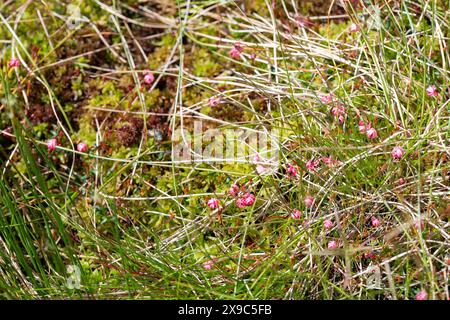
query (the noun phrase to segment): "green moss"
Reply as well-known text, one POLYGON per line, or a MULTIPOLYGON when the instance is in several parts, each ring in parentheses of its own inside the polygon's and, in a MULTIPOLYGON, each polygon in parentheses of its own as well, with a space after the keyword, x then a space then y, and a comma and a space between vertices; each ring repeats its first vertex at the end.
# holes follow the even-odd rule
POLYGON ((221 68, 221 67, 215 60, 214 56, 209 53, 209 51, 203 48, 201 48, 194 51, 194 53, 192 57, 193 61, 193 71, 192 71, 195 76, 204 77, 211 77, 216 75, 221 68))

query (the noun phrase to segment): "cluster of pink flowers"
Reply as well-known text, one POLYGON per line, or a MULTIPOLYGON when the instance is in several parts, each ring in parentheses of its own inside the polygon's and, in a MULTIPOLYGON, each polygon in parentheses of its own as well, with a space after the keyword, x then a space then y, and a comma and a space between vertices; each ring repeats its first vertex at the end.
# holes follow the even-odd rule
POLYGON ((328 94, 322 94, 320 97, 322 103, 327 105, 332 103, 333 101, 334 103, 335 98, 334 94, 330 93, 328 94))
POLYGON ((306 168, 310 171, 314 171, 320 164, 320 160, 318 160, 310 159, 306 164, 306 168))
POLYGON ((8 62, 8 66, 10 69, 15 68, 20 66, 20 62, 17 58, 13 58, 8 62))
POLYGON ((236 205, 238 208, 242 208, 248 206, 252 206, 256 200, 256 198, 253 194, 246 192, 243 196, 238 198, 236 201, 236 205))
POLYGON ((237 41, 233 46, 229 53, 229 54, 232 58, 236 59, 240 58, 241 55, 243 51, 242 45, 240 41, 237 41))
MULTIPOLYGON (((311 159, 307 161, 305 165, 307 170, 311 172, 314 172, 320 165, 321 160, 324 164, 325 164, 330 168, 337 164, 341 163, 341 162, 337 160, 332 158, 332 156, 328 156, 330 157, 323 157, 320 159, 311 159)), ((286 167, 286 171, 287 175, 289 178, 293 178, 297 177, 298 173, 298 167, 294 164, 288 164, 286 167)))
POLYGON ((331 168, 332 167, 337 164, 342 163, 338 160, 334 159, 330 156, 331 157, 323 157, 322 160, 327 166, 331 168))
MULTIPOLYGON (((255 203, 256 199, 255 195, 249 192, 247 192, 243 193, 244 187, 242 187, 242 192, 241 190, 237 184, 233 184, 229 189, 228 191, 230 195, 237 198, 235 202, 237 207, 239 208, 243 208, 247 206, 251 206, 255 203)), ((212 210, 219 208, 220 201, 216 198, 212 198, 207 201, 207 206, 212 210)))
POLYGON ((298 173, 298 169, 296 165, 288 164, 286 169, 288 177, 296 177, 298 173))
MULTIPOLYGON (((46 144, 49 152, 53 152, 56 148, 58 144, 58 143, 56 138, 51 138, 53 139, 48 140, 46 144)), ((77 151, 80 152, 84 153, 88 151, 88 146, 86 143, 82 142, 81 142, 77 144, 77 151)))
POLYGON ((338 118, 340 124, 343 124, 345 120, 346 115, 346 111, 343 105, 339 103, 337 103, 337 105, 332 108, 331 111, 332 115, 337 118, 338 118))
POLYGON ((371 123, 369 122, 366 124, 361 120, 358 125, 360 133, 366 133, 366 134, 369 139, 373 139, 377 137, 378 135, 377 131, 376 129, 372 127, 371 123))

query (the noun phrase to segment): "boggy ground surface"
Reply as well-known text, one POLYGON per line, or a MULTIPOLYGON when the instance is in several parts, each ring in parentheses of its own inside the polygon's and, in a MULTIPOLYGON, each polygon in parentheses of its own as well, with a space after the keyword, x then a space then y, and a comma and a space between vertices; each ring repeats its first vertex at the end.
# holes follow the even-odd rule
POLYGON ((0 222, 0 293, 3 298, 94 298, 401 299, 448 299, 449 229, 449 112, 448 2, 354 1, 88 1, 10 1, 0 4, 0 80, 0 207, 3 213, 0 222), (280 158, 274 166, 262 155, 262 163, 173 163, 174 133, 181 127, 192 132, 196 120, 206 128, 262 131, 276 129, 282 132, 280 158), (79 269, 79 288, 66 285, 79 269), (56 138, 58 147, 50 152, 45 143, 56 138), (394 147, 402 147, 399 159, 392 158, 394 147), (7 67, 12 58, 19 58, 19 67, 7 67), (218 209, 207 206, 210 199, 218 199, 218 209), (152 72, 155 81, 145 83, 144 76, 152 72), (241 51, 236 58, 229 54, 236 46, 241 51), (80 141, 89 147, 77 152, 80 141), (351 23, 358 25, 358 32, 351 32, 351 23), (368 284, 376 273, 376 287, 368 284), (369 127, 376 129, 375 136, 367 134, 369 127), (435 96, 426 90, 434 84, 435 96), (254 199, 245 206, 242 199, 254 199))

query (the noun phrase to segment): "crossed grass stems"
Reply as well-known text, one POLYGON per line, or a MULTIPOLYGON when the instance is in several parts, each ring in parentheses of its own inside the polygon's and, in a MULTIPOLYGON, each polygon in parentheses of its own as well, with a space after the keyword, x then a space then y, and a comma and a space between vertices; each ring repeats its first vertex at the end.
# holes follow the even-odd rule
MULTIPOLYGON (((136 46, 146 62, 147 57, 139 41, 150 41, 175 30, 178 38, 164 65, 153 71, 157 76, 150 90, 154 89, 163 76, 177 78, 177 90, 172 108, 167 115, 173 130, 191 118, 215 123, 219 126, 239 129, 251 127, 264 131, 270 123, 292 133, 283 142, 282 161, 305 163, 307 152, 321 153, 331 150, 340 155, 354 154, 339 165, 328 178, 319 184, 306 176, 302 177, 302 188, 315 191, 317 205, 306 213, 310 226, 298 226, 288 239, 272 251, 246 253, 245 240, 250 228, 279 221, 255 222, 273 209, 289 212, 291 205, 280 193, 266 198, 248 212, 222 215, 223 226, 232 225, 237 218, 243 221, 235 236, 225 240, 215 236, 216 245, 224 254, 219 260, 230 259, 235 265, 235 273, 223 267, 213 278, 196 266, 180 268, 180 254, 189 248, 189 256, 199 253, 209 259, 208 249, 196 246, 194 241, 207 230, 221 231, 214 224, 218 212, 205 210, 205 214, 191 219, 186 212, 190 210, 180 202, 187 197, 209 197, 220 193, 179 194, 177 170, 203 171, 238 176, 243 181, 252 176, 252 186, 262 185, 260 192, 284 183, 281 176, 261 177, 253 173, 245 174, 227 171, 216 165, 181 165, 168 161, 145 161, 151 151, 145 150, 146 119, 150 114, 141 91, 137 90, 141 112, 101 108, 111 114, 128 112, 144 118, 144 128, 136 157, 121 159, 101 156, 97 150, 84 155, 77 152, 71 139, 72 128, 56 95, 41 72, 96 52, 92 51, 52 63, 36 63, 16 32, 31 1, 24 2, 11 16, 2 13, 8 2, 0 8, 1 24, 12 37, 1 42, 10 47, 28 73, 45 87, 59 127, 70 143, 70 147, 57 147, 72 157, 67 172, 56 171, 39 141, 26 132, 18 121, 8 77, 1 75, 7 110, 15 115, 12 120, 16 143, 2 169, 2 177, 10 170, 18 171, 11 160, 18 153, 27 160, 27 175, 20 174, 13 187, 1 179, 2 218, 0 290, 4 296, 25 298, 70 296, 91 297, 173 298, 188 297, 215 298, 303 298, 370 298, 375 296, 363 285, 355 285, 371 271, 352 259, 353 254, 382 248, 366 244, 355 247, 348 243, 346 230, 341 227, 341 220, 361 208, 370 208, 371 213, 399 212, 410 219, 395 216, 383 225, 383 239, 387 242, 402 233, 405 250, 380 262, 383 283, 388 285, 380 291, 390 298, 403 298, 422 285, 410 272, 403 276, 404 287, 397 287, 394 277, 410 266, 409 255, 416 254, 421 263, 422 281, 427 281, 431 299, 443 292, 448 300, 448 272, 444 269, 443 280, 439 280, 435 267, 448 253, 448 222, 441 220, 436 209, 430 205, 435 197, 449 197, 449 188, 441 174, 449 166, 436 160, 426 173, 419 166, 418 177, 402 187, 415 186, 417 191, 397 198, 400 187, 382 188, 396 170, 391 166, 381 185, 373 186, 371 181, 345 186, 349 192, 340 191, 334 183, 347 168, 358 170, 358 164, 371 157, 388 156, 390 148, 400 141, 411 150, 421 149, 421 154, 449 154, 448 140, 449 122, 447 101, 431 109, 423 104, 416 110, 402 102, 416 88, 424 88, 431 71, 443 78, 443 87, 448 86, 448 25, 445 14, 429 1, 414 2, 423 9, 420 16, 410 11, 412 1, 405 1, 394 10, 383 0, 386 16, 398 29, 417 26, 423 18, 432 21, 434 29, 425 35, 438 40, 442 66, 430 60, 431 52, 422 52, 417 44, 422 34, 414 32, 394 36, 381 24, 380 43, 373 43, 363 29, 351 43, 340 41, 344 33, 332 41, 309 29, 291 33, 280 27, 270 3, 266 3, 270 16, 248 15, 234 1, 177 1, 178 18, 164 17, 143 4, 137 10, 118 0, 108 4, 95 0, 96 4, 110 14, 112 32, 120 36, 121 43, 108 44, 94 22, 83 16, 80 28, 90 26, 105 45, 101 50, 107 50, 121 62, 128 65, 128 71, 82 64, 92 72, 91 76, 113 79, 129 73, 139 89, 144 70, 138 70, 129 46, 136 46), (340 89, 339 99, 351 110, 359 110, 358 97, 353 92, 354 82, 359 81, 373 92, 369 95, 386 108, 388 114, 370 106, 363 113, 369 118, 378 118, 399 128, 394 134, 363 146, 343 146, 326 140, 319 134, 328 130, 327 114, 319 104, 318 90, 298 75, 306 71, 323 83, 324 93, 340 89), (232 62, 253 71, 246 74, 231 70, 214 78, 197 77, 184 68, 185 48, 182 39, 187 38, 197 46, 211 49, 220 59, 232 61, 226 54, 236 40, 225 37, 215 37, 201 32, 211 21, 226 26, 235 33, 243 35, 241 42, 246 50, 241 58, 232 62), (129 202, 156 201, 169 198, 179 207, 175 215, 146 209, 145 214, 170 216, 182 224, 162 231, 171 234, 152 243, 140 236, 139 227, 153 233, 146 225, 133 225, 138 232, 130 233, 121 226, 115 202, 119 200, 129 202), (96 231, 95 206, 90 217, 91 225, 83 225, 71 218, 78 213, 71 203, 89 188, 88 181, 83 184, 74 181, 75 156, 93 158, 95 173, 92 196, 107 207, 114 220, 114 239, 106 239, 96 231), (171 168, 174 184, 172 195, 147 182, 143 182, 162 194, 156 198, 108 195, 104 189, 109 182, 126 173, 124 180, 140 179, 144 165, 171 168), (199 110, 208 103, 203 101, 188 107, 183 103, 182 89, 195 85, 254 115, 254 121, 244 123, 226 121, 205 115, 199 110), (91 284, 82 268, 82 290, 70 290, 64 285, 67 278, 67 265, 80 265, 79 258, 90 258, 105 275, 108 269, 117 271, 116 278, 103 279, 105 285, 91 284), (343 247, 333 253, 322 247, 321 222, 325 218, 335 218, 343 247), (414 233, 408 225, 423 217, 438 232, 444 241, 425 240, 421 232, 414 233), (97 256, 89 255, 71 245, 69 227, 83 235, 86 242, 97 249, 97 256), (275 274, 270 271, 276 261, 287 254, 298 259, 291 269, 275 274), (423 82, 413 82, 405 90, 392 85, 414 73, 417 65, 423 69, 423 82), (267 113, 256 112, 250 99, 241 99, 254 91, 267 99, 267 113), (160 33, 138 40, 131 31, 129 24, 161 29, 160 33), (333 74, 341 85, 331 88, 324 70, 329 69, 352 72, 352 78, 342 79, 339 72, 333 74), (61 194, 50 194, 44 177, 51 172, 61 183, 61 194), (47 236, 45 247, 51 254, 38 254, 45 249, 35 234, 36 223, 44 223, 47 236), (300 129, 318 134, 315 138, 320 147, 294 145, 306 136, 300 129), (343 208, 334 200, 330 201, 326 211, 319 205, 332 194, 355 204, 343 208), (117 170, 108 176, 101 176, 103 162, 113 162, 117 170), (42 166, 34 160, 31 148, 36 148, 45 162, 42 166), (388 49, 396 53, 397 59, 389 61, 380 51, 388 49), (133 10, 140 18, 129 18, 120 13, 119 9, 133 10), (249 59, 252 51, 257 52, 256 61, 266 67, 258 67, 249 59), (259 262, 244 268, 243 261, 251 257, 259 262), (405 27, 398 18, 406 14, 410 25, 405 27), (220 92, 214 86, 226 84, 230 89, 220 92), (275 291, 281 284, 289 283, 283 293, 275 291), (401 65, 403 56, 407 56, 410 65, 401 65), (24 207, 41 218, 32 219, 24 207), (327 272, 335 271, 334 279, 327 279, 327 272), (55 197, 64 199, 64 205, 54 201, 55 197), (29 194, 23 189, 23 184, 31 187, 29 194), (226 9, 219 15, 216 10, 219 6, 226 9), (73 186, 80 190, 74 194, 69 192, 73 186), (350 59, 349 52, 357 52, 356 57, 350 59), (203 42, 205 38, 212 40, 215 44, 203 42), (317 260, 317 256, 326 256, 325 260, 317 260), (365 192, 365 183, 372 188, 365 192)), ((291 22, 299 10, 294 3, 279 2, 291 22), (287 11, 293 5, 294 12, 287 11)), ((352 7, 347 7, 348 15, 311 18, 317 20, 345 18, 355 21, 358 17, 352 7)), ((56 49, 80 29, 67 29, 68 36, 55 45, 47 32, 49 46, 56 49)), ((66 28, 63 16, 48 10, 49 15, 61 22, 61 28, 66 28)), ((97 123, 97 145, 103 140, 102 123, 97 123)), ((37 15, 44 29, 48 22, 38 10, 37 15)), ((25 89, 13 93, 27 101, 25 89)), ((416 168, 406 160, 407 171, 416 173, 416 168)), ((230 206, 234 200, 227 197, 222 206, 230 206)), ((281 222, 280 230, 285 231, 290 221, 281 222)), ((289 194, 299 186, 294 184, 288 188, 289 194)), ((131 182, 127 194, 133 191, 131 182)))

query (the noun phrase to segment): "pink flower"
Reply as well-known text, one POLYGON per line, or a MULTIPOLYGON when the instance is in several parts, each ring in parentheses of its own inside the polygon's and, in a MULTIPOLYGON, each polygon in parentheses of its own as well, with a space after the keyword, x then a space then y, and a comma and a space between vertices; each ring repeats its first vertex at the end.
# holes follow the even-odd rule
POLYGON ((398 186, 403 186, 406 182, 405 178, 402 177, 398 179, 397 182, 398 186))
POLYGON ((364 133, 366 130, 366 126, 364 122, 363 121, 359 121, 359 124, 358 125, 360 133, 364 133))
POLYGON ((235 43, 233 47, 230 51, 229 54, 232 58, 237 59, 238 59, 243 51, 243 47, 242 49, 241 44, 239 41, 235 43))
POLYGON ((405 152, 405 151, 401 146, 398 146, 394 147, 391 153, 394 160, 398 160, 402 158, 404 156, 405 152))
POLYGON ((366 132, 367 136, 369 139, 373 139, 377 137, 377 132, 375 128, 371 127, 369 128, 368 128, 366 132))
POLYGON ((155 78, 153 74, 148 71, 147 71, 144 76, 144 82, 149 85, 152 84, 155 78))
POLYGON ((426 92, 426 94, 430 97, 438 97, 439 95, 439 94, 435 85, 430 85, 432 86, 427 87, 426 92))
POLYGON ((319 166, 320 162, 319 160, 315 160, 311 159, 312 160, 307 161, 306 166, 307 169, 311 171, 315 170, 315 168, 319 166))
POLYGON ((243 198, 238 198, 236 201, 236 206, 240 209, 246 206, 245 203, 245 199, 243 198))
POLYGON ((207 204, 209 208, 213 210, 218 208, 219 204, 219 200, 215 198, 210 198, 212 199, 208 200, 207 204))
POLYGON ((375 254, 374 253, 370 251, 371 252, 368 252, 364 253, 364 258, 368 259, 372 259, 372 261, 375 257, 375 254))
POLYGON ((346 114, 345 107, 340 104, 338 104, 338 105, 332 108, 331 112, 333 116, 337 117, 339 121, 341 124, 344 123, 346 114))
POLYGON ((298 170, 296 166, 289 164, 287 166, 287 171, 288 175, 292 177, 296 177, 298 173, 298 170))
POLYGON ((258 174, 262 174, 266 171, 266 167, 260 164, 259 163, 256 167, 256 170, 258 174))
POLYGON ((16 58, 12 58, 8 63, 8 67, 12 69, 12 68, 19 67, 20 65, 20 60, 19 60, 16 58))
POLYGON ((424 221, 419 219, 420 220, 416 220, 414 223, 414 228, 418 230, 420 229, 420 230, 424 228, 425 226, 424 221))
POLYGON ((305 205, 308 207, 314 206, 313 205, 315 201, 315 199, 311 196, 307 196, 304 200, 305 205))
POLYGON ((427 292, 424 290, 421 291, 416 294, 416 295, 415 299, 418 300, 427 300, 428 296, 427 292))
POLYGON ((255 154, 252 158, 252 162, 255 163, 257 163, 261 161, 262 160, 259 154, 255 154))
POLYGON ((214 262, 213 260, 208 260, 210 261, 206 261, 203 265, 203 268, 206 270, 211 270, 212 266, 213 268, 214 262))
POLYGON ((79 143, 78 143, 77 147, 77 151, 85 153, 86 151, 87 153, 88 148, 87 144, 86 144, 82 142, 81 142, 79 143))
POLYGON ((381 224, 379 219, 375 217, 372 217, 371 222, 372 226, 376 228, 380 226, 380 224, 381 224))
POLYGON ((332 115, 336 117, 339 117, 337 116, 341 115, 345 114, 345 109, 342 105, 338 104, 338 105, 332 108, 331 111, 332 115))
POLYGON ((220 97, 210 97, 208 101, 208 104, 213 107, 219 105, 220 103, 220 97))
POLYGON ((50 139, 47 143, 47 145, 48 151, 52 152, 53 151, 56 149, 57 144, 57 140, 55 139, 50 139))
POLYGON ((252 206, 256 200, 256 198, 253 194, 249 193, 246 193, 240 198, 236 200, 236 205, 238 208, 242 208, 246 206, 252 206))
POLYGON ((330 94, 322 95, 320 97, 322 103, 325 104, 329 104, 334 101, 334 96, 331 92, 330 94))
POLYGON ((291 217, 292 219, 296 219, 297 220, 301 218, 301 211, 300 211, 297 209, 293 209, 291 213, 291 217))
POLYGON ((324 221, 323 224, 323 225, 326 230, 330 230, 333 226, 333 222, 330 220, 328 219, 324 221))
POLYGON ((237 184, 233 184, 230 188, 229 191, 230 195, 235 196, 238 194, 239 190, 239 186, 237 184))
POLYGON ((354 33, 358 32, 360 29, 358 25, 354 23, 352 23, 350 27, 350 31, 354 33))
POLYGON ((332 159, 331 155, 330 157, 323 157, 322 160, 327 166, 331 168, 333 166, 339 162, 339 161, 332 159))
POLYGON ((329 241, 328 244, 328 249, 336 249, 338 246, 336 241, 332 240, 333 241, 329 241))
POLYGON ((244 202, 246 206, 252 206, 254 203, 256 199, 256 198, 253 194, 249 193, 247 193, 242 197, 244 198, 244 202))

